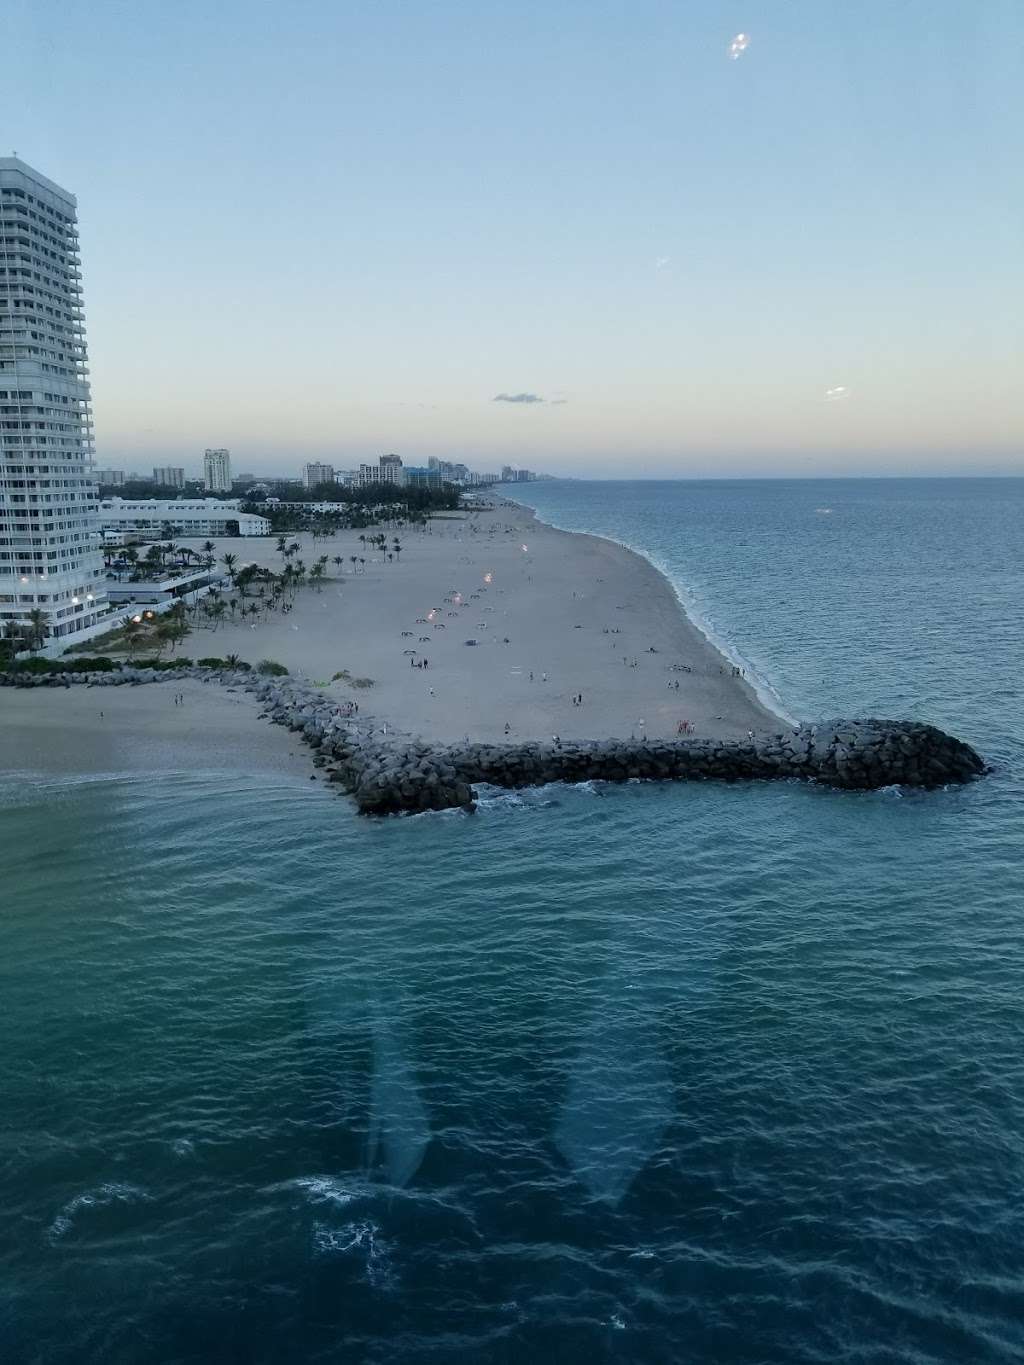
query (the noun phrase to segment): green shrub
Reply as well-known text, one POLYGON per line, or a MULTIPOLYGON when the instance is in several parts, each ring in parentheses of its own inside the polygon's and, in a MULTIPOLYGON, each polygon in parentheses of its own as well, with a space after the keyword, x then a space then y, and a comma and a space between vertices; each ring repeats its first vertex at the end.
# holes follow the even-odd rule
POLYGON ((105 672, 116 671, 120 666, 119 662, 105 656, 60 659, 61 671, 70 672, 105 672))
POLYGON ((11 663, 8 671, 38 675, 59 675, 67 673, 116 671, 120 666, 118 662, 105 656, 52 660, 39 657, 11 663))
POLYGON ((227 661, 222 658, 214 656, 197 659, 197 665, 201 667, 215 669, 223 669, 228 667, 227 661))
POLYGON ((60 670, 55 661, 35 657, 24 661, 16 662, 12 665, 12 671, 34 675, 48 674, 60 670))
POLYGON ((191 661, 186 658, 180 658, 165 660, 157 658, 151 658, 137 660, 134 666, 159 671, 169 671, 191 666, 191 661))
POLYGON ((259 662, 256 666, 256 671, 263 676, 283 676, 288 675, 288 669, 277 661, 265 659, 259 662))
POLYGON ((355 677, 346 669, 342 669, 333 674, 331 681, 341 681, 353 688, 362 689, 366 689, 375 685, 374 680, 369 678, 363 678, 355 677))

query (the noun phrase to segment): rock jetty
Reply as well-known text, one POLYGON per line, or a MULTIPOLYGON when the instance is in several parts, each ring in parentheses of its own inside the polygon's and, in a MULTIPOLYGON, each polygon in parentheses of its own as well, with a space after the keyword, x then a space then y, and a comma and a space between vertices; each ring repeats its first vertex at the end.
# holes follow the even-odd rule
POLYGON ((352 795, 361 813, 379 815, 474 806, 473 785, 483 783, 512 789, 554 782, 654 780, 739 780, 802 779, 846 790, 869 790, 894 785, 928 788, 969 781, 986 772, 984 762, 969 745, 932 726, 916 722, 875 719, 841 720, 756 737, 745 743, 690 738, 676 740, 435 744, 382 735, 377 727, 360 723, 344 704, 293 678, 264 678, 250 671, 193 667, 162 670, 126 667, 109 672, 36 675, 13 673, 0 675, 0 685, 24 687, 123 686, 191 678, 252 693, 266 718, 295 732, 314 750, 313 764, 352 795))

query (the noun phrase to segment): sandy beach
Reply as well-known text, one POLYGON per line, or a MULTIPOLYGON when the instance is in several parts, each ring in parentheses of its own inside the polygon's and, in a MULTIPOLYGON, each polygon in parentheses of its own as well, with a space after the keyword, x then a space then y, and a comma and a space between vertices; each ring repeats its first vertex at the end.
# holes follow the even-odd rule
MULTIPOLYGON (((644 558, 601 538, 555 530, 515 503, 433 520, 428 531, 402 530, 400 559, 388 563, 349 532, 314 543, 310 535, 296 536, 306 566, 327 553, 332 577, 321 589, 302 588, 290 613, 255 625, 230 623, 193 635, 182 648, 188 655, 236 653, 251 662, 268 657, 360 706, 360 713, 403 733, 435 739, 499 740, 508 738, 675 736, 682 720, 698 735, 736 738, 777 724, 745 682, 687 619, 666 579, 644 558), (341 670, 374 683, 362 690, 331 678, 341 670), (351 565, 351 555, 365 558, 365 565, 351 565)), ((274 540, 218 542, 217 553, 234 552, 242 562, 281 567, 274 540)))
MULTIPOLYGON (((684 723, 696 737, 732 739, 776 728, 778 721, 685 615, 667 580, 644 558, 603 538, 554 530, 518 504, 502 503, 493 509, 438 516, 423 530, 404 528, 399 534, 403 552, 390 562, 351 531, 315 541, 310 534, 289 534, 307 568, 326 553, 330 579, 299 590, 288 614, 276 612, 255 624, 228 621, 193 631, 179 651, 193 658, 234 653, 253 664, 266 657, 359 707, 359 719, 395 735, 444 740, 518 741, 535 738, 676 737, 684 723), (342 671, 372 684, 361 687, 333 676, 342 671)), ((202 763, 242 770, 289 763, 287 738, 258 719, 249 699, 196 683, 184 708, 173 708, 171 686, 98 692, 0 693, 0 766, 46 768, 119 763, 141 768, 202 763), (110 711, 105 728, 92 725, 101 704, 110 711)), ((215 554, 234 553, 238 563, 282 567, 275 539, 218 540, 215 554)))
POLYGON ((311 772, 310 753, 293 735, 260 719, 252 698, 211 683, 177 681, 137 687, 22 690, 6 688, 0 692, 0 772, 38 774, 203 771, 257 775, 274 774, 307 778, 311 772), (184 696, 183 705, 174 705, 175 693, 184 696))

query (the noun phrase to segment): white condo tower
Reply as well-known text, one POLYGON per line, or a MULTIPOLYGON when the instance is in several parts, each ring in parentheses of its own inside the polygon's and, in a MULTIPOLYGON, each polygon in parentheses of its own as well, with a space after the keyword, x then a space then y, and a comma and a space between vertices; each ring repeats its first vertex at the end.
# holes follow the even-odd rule
POLYGON ((107 609, 93 462, 92 425, 84 327, 75 197, 14 157, 0 158, 0 626, 9 634, 13 624, 27 626, 33 609, 45 613, 47 638, 74 636, 94 625, 107 609))

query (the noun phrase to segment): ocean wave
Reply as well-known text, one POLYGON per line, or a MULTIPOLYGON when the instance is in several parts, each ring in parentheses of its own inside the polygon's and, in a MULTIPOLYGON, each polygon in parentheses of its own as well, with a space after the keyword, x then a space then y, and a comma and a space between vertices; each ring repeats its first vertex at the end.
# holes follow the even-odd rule
POLYGON ((604 797, 610 784, 597 778, 575 783, 545 783, 514 789, 507 789, 486 783, 473 784, 473 789, 479 811, 488 812, 545 810, 559 805, 566 792, 574 791, 588 796, 604 797))
POLYGON ((315 1254, 324 1257, 352 1257, 363 1262, 363 1273, 368 1283, 377 1288, 389 1289, 394 1287, 396 1277, 391 1263, 390 1248, 381 1235, 381 1227, 370 1219, 334 1227, 321 1222, 314 1223, 313 1242, 315 1254))
POLYGON ((345 1207, 361 1196, 348 1182, 343 1182, 334 1177, 323 1175, 318 1176, 300 1177, 286 1183, 288 1187, 301 1189, 306 1192, 311 1202, 315 1204, 328 1204, 338 1207, 345 1207))
POLYGON ((47 1238, 53 1244, 65 1237, 75 1225, 76 1220, 84 1211, 119 1204, 132 1204, 151 1201, 152 1197, 145 1189, 129 1183, 106 1183, 78 1194, 66 1203, 55 1217, 47 1230, 47 1238))

